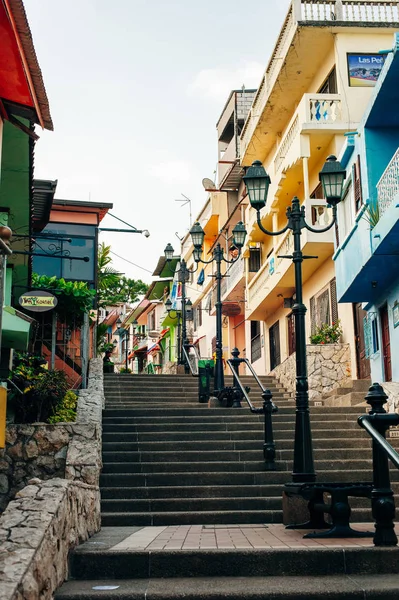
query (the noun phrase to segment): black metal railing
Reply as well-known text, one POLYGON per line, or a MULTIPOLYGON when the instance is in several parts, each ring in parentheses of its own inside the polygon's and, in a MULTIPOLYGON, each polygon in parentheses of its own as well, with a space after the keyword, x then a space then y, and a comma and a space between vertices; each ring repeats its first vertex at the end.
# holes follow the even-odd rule
POLYGON ((183 349, 183 354, 186 360, 186 362, 189 367, 192 376, 198 377, 199 371, 198 367, 198 363, 200 359, 200 355, 197 346, 192 344, 188 344, 183 346, 182 351, 183 349), (191 353, 188 351, 190 348, 194 350, 194 353, 191 353))
POLYGON ((399 470, 399 455, 385 438, 386 434, 390 427, 399 425, 399 414, 386 412, 383 406, 388 398, 380 384, 374 383, 370 388, 365 400, 371 407, 369 413, 358 418, 358 424, 369 433, 372 438, 373 468, 373 485, 371 494, 372 514, 375 521, 375 532, 373 540, 376 546, 396 546, 398 541, 394 528, 395 509, 394 496, 390 481, 389 465, 388 458, 399 470))
POLYGON ((272 413, 277 412, 278 408, 272 401, 272 392, 264 387, 249 361, 245 358, 239 358, 240 352, 235 347, 232 352, 233 358, 226 361, 233 375, 233 385, 231 394, 233 398, 233 407, 241 407, 241 400, 244 399, 248 405, 252 414, 264 414, 264 440, 263 451, 266 470, 276 470, 275 455, 276 457, 275 444, 273 434, 272 413), (243 363, 247 365, 256 382, 261 390, 261 394, 263 402, 263 406, 258 408, 254 406, 249 397, 248 392, 248 388, 242 384, 239 374, 239 366, 243 363))

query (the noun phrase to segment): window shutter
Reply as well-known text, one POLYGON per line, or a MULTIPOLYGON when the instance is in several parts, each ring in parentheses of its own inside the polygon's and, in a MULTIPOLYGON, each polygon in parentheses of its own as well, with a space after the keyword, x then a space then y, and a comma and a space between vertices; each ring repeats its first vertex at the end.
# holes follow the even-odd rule
POLYGON ((336 280, 337 279, 333 278, 330 283, 331 308, 331 313, 332 323, 336 323, 338 320, 338 307, 337 303, 336 284, 336 280))
POLYGON ((311 331, 311 335, 314 335, 316 332, 316 323, 315 304, 315 298, 314 296, 310 298, 310 311, 311 331))
POLYGON ((363 319, 364 338, 365 350, 365 358, 368 359, 370 358, 371 350, 371 341, 372 337, 371 332, 371 320, 367 317, 369 316, 365 316, 363 319))
POLYGON ((352 171, 352 177, 354 184, 354 195, 355 209, 356 213, 358 212, 363 203, 362 193, 361 178, 360 155, 358 155, 356 162, 353 166, 352 171))

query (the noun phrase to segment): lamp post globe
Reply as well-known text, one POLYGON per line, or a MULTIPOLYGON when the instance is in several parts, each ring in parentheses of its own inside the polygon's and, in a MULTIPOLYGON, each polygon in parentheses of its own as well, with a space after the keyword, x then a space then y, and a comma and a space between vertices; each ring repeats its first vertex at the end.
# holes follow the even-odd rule
POLYGON ((172 308, 172 303, 170 299, 168 298, 165 303, 165 307, 168 313, 169 313, 172 308))
POLYGON ((174 254, 174 250, 171 244, 169 243, 168 243, 164 250, 165 257, 167 261, 171 261, 173 258, 174 254))
POLYGON ((342 168, 341 164, 334 155, 329 155, 322 169, 319 174, 319 178, 322 185, 324 198, 326 199, 326 202, 332 206, 336 206, 341 201, 345 178, 346 178, 346 171, 342 168))
POLYGON ((205 233, 201 226, 199 222, 196 222, 193 226, 190 231, 191 238, 195 249, 202 249, 203 243, 204 243, 205 233))
POLYGON ((260 160, 255 160, 247 171, 243 179, 245 183, 251 206, 258 211, 262 209, 266 204, 269 187, 271 180, 260 160))
POLYGON ((247 233, 247 232, 244 225, 242 221, 241 221, 237 223, 233 229, 233 242, 235 246, 239 249, 243 247, 247 233))

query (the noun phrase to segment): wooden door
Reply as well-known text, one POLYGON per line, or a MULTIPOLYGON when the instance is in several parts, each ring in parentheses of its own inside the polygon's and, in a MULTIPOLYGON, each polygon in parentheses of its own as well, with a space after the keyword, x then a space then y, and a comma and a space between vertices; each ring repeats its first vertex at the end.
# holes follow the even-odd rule
POLYGON ((392 381, 391 353, 390 344, 389 326, 387 305, 385 304, 380 310, 381 327, 382 339, 382 346, 384 366, 384 381, 392 381))
POLYGON ((295 324, 295 320, 294 315, 292 312, 287 318, 288 330, 288 343, 289 355, 293 354, 296 350, 295 324))
POLYGON ((370 367, 370 360, 366 356, 363 321, 364 317, 368 314, 363 310, 361 304, 358 303, 353 305, 353 306, 356 352, 356 357, 357 375, 358 379, 370 379, 371 374, 370 367))
POLYGON ((272 370, 279 364, 281 360, 280 353, 280 348, 279 325, 279 320, 269 329, 269 337, 270 359, 270 370, 272 370))

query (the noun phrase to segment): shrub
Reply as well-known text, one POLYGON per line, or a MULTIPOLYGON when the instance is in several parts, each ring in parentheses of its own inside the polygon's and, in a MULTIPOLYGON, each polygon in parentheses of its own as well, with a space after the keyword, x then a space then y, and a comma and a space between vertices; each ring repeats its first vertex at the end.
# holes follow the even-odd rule
POLYGON ((47 364, 44 358, 39 356, 27 354, 17 354, 14 368, 9 377, 17 387, 19 391, 14 387, 11 396, 15 410, 15 422, 22 423, 42 422, 47 420, 55 411, 58 405, 68 390, 70 386, 64 371, 51 370, 47 370, 47 364))
POLYGON ((49 417, 48 421, 49 423, 70 422, 74 422, 76 419, 76 413, 78 397, 77 394, 70 390, 65 395, 57 407, 56 411, 53 415, 49 417))
POLYGON ((327 324, 327 323, 322 325, 316 329, 316 333, 310 336, 310 342, 313 344, 332 344, 340 341, 343 331, 339 320, 338 320, 331 325, 327 324))
POLYGON ((132 370, 130 368, 126 368, 124 367, 119 370, 119 372, 122 374, 128 374, 132 373, 132 370))

